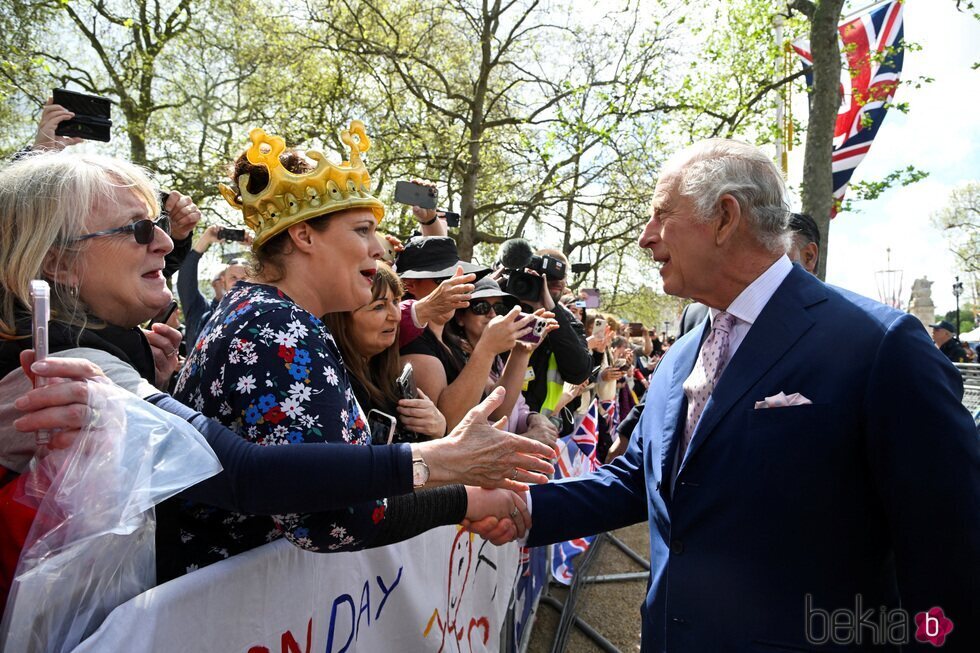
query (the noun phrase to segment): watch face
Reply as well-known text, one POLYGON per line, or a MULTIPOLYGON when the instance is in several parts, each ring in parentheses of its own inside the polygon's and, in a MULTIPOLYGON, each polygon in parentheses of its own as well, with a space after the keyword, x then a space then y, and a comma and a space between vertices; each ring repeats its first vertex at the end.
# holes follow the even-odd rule
POLYGON ((413 460, 413 483, 416 487, 424 485, 428 481, 429 475, 429 469, 426 463, 422 460, 413 460))

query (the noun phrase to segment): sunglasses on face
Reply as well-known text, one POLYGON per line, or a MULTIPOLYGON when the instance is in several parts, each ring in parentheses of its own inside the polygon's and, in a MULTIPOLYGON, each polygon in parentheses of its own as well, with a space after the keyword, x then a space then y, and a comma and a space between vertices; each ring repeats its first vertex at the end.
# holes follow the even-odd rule
POLYGON ((158 226, 166 234, 170 235, 170 218, 166 215, 161 215, 157 220, 143 219, 121 227, 89 233, 73 239, 73 243, 93 238, 119 234, 132 233, 137 243, 141 245, 148 245, 154 240, 155 230, 158 226))
POLYGON ((473 313, 480 316, 488 314, 491 309, 498 315, 506 315, 510 310, 506 303, 499 301, 492 303, 484 300, 471 303, 468 309, 473 313))

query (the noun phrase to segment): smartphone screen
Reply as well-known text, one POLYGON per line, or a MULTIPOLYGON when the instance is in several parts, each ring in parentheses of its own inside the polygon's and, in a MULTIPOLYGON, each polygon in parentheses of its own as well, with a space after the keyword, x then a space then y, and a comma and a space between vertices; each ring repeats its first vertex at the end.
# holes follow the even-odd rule
POLYGON ((584 295, 585 307, 595 309, 600 307, 600 294, 599 289, 584 289, 580 291, 584 295))
POLYGON ((391 444, 394 435, 396 424, 396 418, 381 411, 375 410, 370 410, 368 417, 368 423, 371 434, 372 444, 379 445, 391 444))

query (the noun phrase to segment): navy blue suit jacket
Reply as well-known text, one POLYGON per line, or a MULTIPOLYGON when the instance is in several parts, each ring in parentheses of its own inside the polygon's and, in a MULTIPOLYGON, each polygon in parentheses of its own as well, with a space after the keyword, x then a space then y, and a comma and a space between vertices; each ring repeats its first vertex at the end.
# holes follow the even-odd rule
MULTIPOLYGON (((673 345, 653 376, 645 409, 626 454, 588 477, 532 487, 531 546, 615 529, 647 519, 650 531, 652 576, 643 610, 643 650, 675 653, 794 650, 893 650, 870 643, 872 630, 864 628, 862 646, 813 645, 806 637, 808 615, 812 639, 823 638, 821 618, 806 610, 805 597, 818 610, 853 609, 858 594, 865 609, 901 606, 911 614, 939 605, 955 625, 943 650, 977 650, 980 596, 980 443, 974 423, 961 403, 962 381, 914 317, 822 283, 797 265, 770 299, 718 381, 676 479, 671 478, 686 406, 682 385, 694 366, 706 323, 673 345), (779 392, 799 392, 813 402, 809 405, 755 410, 754 403, 779 392)), ((908 636, 914 643, 915 623, 911 623, 908 636)))

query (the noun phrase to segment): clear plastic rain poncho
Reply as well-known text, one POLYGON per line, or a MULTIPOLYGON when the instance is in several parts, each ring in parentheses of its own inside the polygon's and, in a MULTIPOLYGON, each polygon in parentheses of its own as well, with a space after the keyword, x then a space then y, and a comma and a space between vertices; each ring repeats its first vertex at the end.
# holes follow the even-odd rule
POLYGON ((98 628, 112 609, 155 585, 155 505, 221 470, 220 464, 201 434, 186 422, 109 383, 89 382, 89 404, 92 418, 70 449, 38 451, 25 478, 23 501, 38 511, 25 543, 0 627, 0 650, 23 652, 68 652, 98 628))

